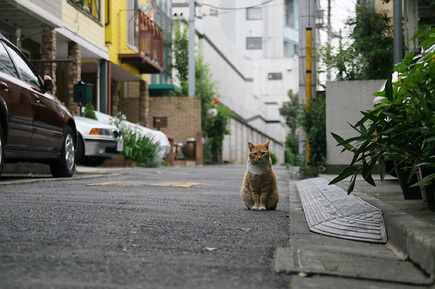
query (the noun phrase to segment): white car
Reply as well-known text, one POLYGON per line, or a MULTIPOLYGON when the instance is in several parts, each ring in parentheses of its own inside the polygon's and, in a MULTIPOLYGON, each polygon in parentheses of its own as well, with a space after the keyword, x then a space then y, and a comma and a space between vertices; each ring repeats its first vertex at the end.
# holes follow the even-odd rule
MULTIPOLYGON (((169 141, 167 137, 163 132, 155 130, 150 129, 140 125, 124 120, 120 122, 120 127, 130 130, 141 136, 146 136, 154 140, 152 141, 158 144, 158 160, 155 161, 158 162, 168 157, 170 150, 171 146, 169 141)), ((115 118, 106 114, 96 111, 95 110, 95 114, 98 120, 102 122, 108 124, 112 124, 116 122, 115 118)))
POLYGON ((78 145, 76 157, 78 164, 89 166, 100 166, 105 160, 121 154, 123 147, 123 141, 122 136, 119 130, 116 126, 104 123, 93 119, 78 116, 74 116, 78 133, 78 145))

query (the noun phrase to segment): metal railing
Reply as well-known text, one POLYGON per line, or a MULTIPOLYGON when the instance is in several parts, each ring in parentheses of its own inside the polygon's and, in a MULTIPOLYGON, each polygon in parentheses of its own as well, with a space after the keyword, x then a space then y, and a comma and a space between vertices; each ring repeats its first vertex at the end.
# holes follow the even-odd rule
POLYGON ((163 31, 156 25, 154 21, 147 16, 140 10, 138 10, 137 17, 138 32, 138 36, 139 44, 138 42, 139 53, 143 54, 161 65, 163 64, 163 31))

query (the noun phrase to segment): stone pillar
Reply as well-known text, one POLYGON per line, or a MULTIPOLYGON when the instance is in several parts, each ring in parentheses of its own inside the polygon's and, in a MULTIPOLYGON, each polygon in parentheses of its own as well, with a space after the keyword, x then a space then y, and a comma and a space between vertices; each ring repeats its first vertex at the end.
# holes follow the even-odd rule
MULTIPOLYGON (((53 29, 47 29, 47 28, 43 30, 42 37, 42 47, 41 60, 55 60, 56 58, 57 47, 56 34, 57 32, 53 29)), ((47 62, 43 64, 43 68, 42 72, 43 76, 48 75, 52 78, 53 82, 53 88, 52 92, 55 96, 57 87, 56 86, 56 73, 57 63, 53 62, 47 62)))
POLYGON ((74 42, 70 41, 68 44, 68 59, 74 60, 69 65, 68 93, 68 98, 66 103, 68 107, 73 111, 75 115, 80 115, 79 107, 78 104, 73 101, 73 91, 74 87, 81 79, 81 46, 74 42))
POLYGON ((119 95, 117 87, 118 87, 118 81, 112 79, 111 84, 111 107, 112 105, 111 111, 114 116, 119 112, 119 95))
POLYGON ((149 93, 148 86, 146 82, 141 80, 140 82, 139 103, 139 121, 140 125, 147 127, 148 125, 148 119, 147 121, 149 110, 149 93))

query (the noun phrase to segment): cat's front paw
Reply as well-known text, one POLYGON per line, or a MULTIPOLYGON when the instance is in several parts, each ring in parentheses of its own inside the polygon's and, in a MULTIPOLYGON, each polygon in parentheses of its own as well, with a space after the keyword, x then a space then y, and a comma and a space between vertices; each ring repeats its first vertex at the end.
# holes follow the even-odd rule
POLYGON ((251 209, 251 210, 255 210, 255 211, 259 210, 259 207, 254 205, 251 209))
POLYGON ((265 211, 266 210, 265 206, 261 206, 257 209, 260 211, 265 211))

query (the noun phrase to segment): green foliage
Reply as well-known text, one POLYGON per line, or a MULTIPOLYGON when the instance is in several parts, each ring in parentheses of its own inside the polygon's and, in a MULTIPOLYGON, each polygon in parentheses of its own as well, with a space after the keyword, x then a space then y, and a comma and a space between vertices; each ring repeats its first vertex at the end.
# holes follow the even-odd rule
MULTIPOLYGON (((353 191, 357 174, 361 173, 365 181, 374 186, 375 185, 372 175, 374 167, 378 163, 382 181, 386 173, 385 161, 389 159, 398 160, 412 168, 411 175, 419 168, 435 168, 435 161, 434 157, 435 145, 435 51, 427 50, 418 61, 413 61, 414 53, 409 53, 395 69, 399 79, 393 81, 392 76, 390 75, 383 91, 373 95, 383 97, 381 104, 370 110, 364 111, 362 119, 352 126, 358 134, 355 138, 344 139, 336 134, 332 134, 339 146, 343 146, 343 151, 351 151, 354 155, 350 165, 341 172, 331 183, 336 183, 346 178, 351 177, 348 193, 353 191)), ((425 38, 421 45, 429 48, 435 46, 435 29, 429 28, 421 29, 415 38, 425 38)), ((426 185, 432 182, 435 175, 433 173, 416 185, 426 185)))
POLYGON ((297 135, 296 137, 297 129, 297 120, 300 107, 299 106, 299 98, 298 93, 294 94, 292 90, 289 90, 288 93, 289 101, 283 103, 283 106, 279 110, 280 114, 285 118, 287 126, 290 128, 290 134, 286 138, 285 163, 293 165, 297 165, 297 157, 299 150, 299 143, 297 135))
POLYGON ((321 95, 312 99, 310 105, 301 105, 299 112, 298 123, 309 136, 309 142, 311 154, 310 161, 311 165, 306 163, 309 161, 305 157, 301 163, 300 172, 301 176, 308 177, 314 177, 323 171, 326 163, 326 102, 324 96, 321 95))
POLYGON ((154 138, 150 138, 146 136, 141 136, 138 134, 131 131, 123 132, 124 143, 124 147, 122 153, 126 159, 135 161, 139 166, 148 167, 155 167, 159 165, 157 158, 157 154, 159 150, 158 143, 159 142, 155 142, 154 138))
POLYGON ((85 108, 83 114, 84 117, 96 120, 98 120, 95 114, 94 108, 91 102, 87 102, 85 106, 85 108))
MULTIPOLYGON (((172 43, 172 49, 174 57, 175 62, 171 65, 175 70, 176 74, 176 78, 180 81, 182 87, 187 87, 188 73, 188 29, 182 24, 181 20, 174 21, 174 35, 172 43)), ((187 95, 187 90, 182 92, 182 95, 187 95)))
POLYGON ((159 160, 158 154, 160 149, 159 147, 159 143, 152 138, 145 136, 140 135, 138 132, 134 131, 123 124, 126 119, 125 115, 120 112, 114 117, 114 122, 113 124, 119 128, 123 137, 124 143, 122 154, 126 159, 134 161, 137 165, 147 167, 155 167, 159 166, 160 158, 159 160))
POLYGON ((273 151, 270 155, 271 161, 272 159, 272 164, 275 165, 276 165, 278 161, 277 158, 275 151, 274 153, 273 151))
POLYGON ((286 138, 285 160, 285 163, 293 165, 297 165, 298 161, 297 156, 299 152, 299 141, 297 136, 292 136, 290 133, 286 138))
POLYGON ((387 78, 393 66, 393 43, 391 21, 384 10, 378 14, 373 5, 356 5, 356 17, 348 20, 346 24, 354 28, 349 37, 354 41, 350 44, 340 44, 338 52, 334 52, 333 47, 329 46, 324 47, 318 50, 319 57, 325 65, 327 70, 335 68, 338 72, 336 76, 337 80, 383 79, 387 78))
POLYGON ((284 102, 282 107, 279 110, 280 114, 286 119, 286 123, 290 130, 291 135, 294 136, 296 135, 297 125, 297 121, 296 119, 298 114, 299 104, 299 97, 298 93, 294 94, 291 88, 288 92, 288 96, 290 100, 288 102, 284 102))
POLYGON ((208 139, 207 143, 209 148, 211 152, 211 158, 213 162, 221 162, 220 158, 222 150, 224 135, 230 134, 228 127, 228 121, 231 117, 232 113, 231 110, 221 103, 218 103, 213 105, 216 110, 217 108, 217 116, 207 116, 208 123, 207 124, 208 126, 205 132, 208 139))

